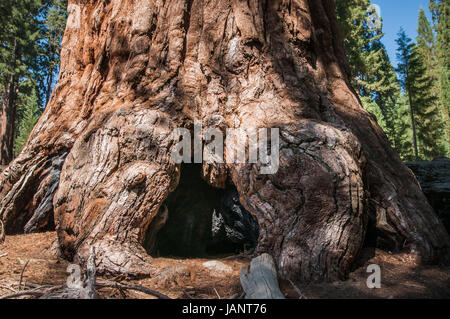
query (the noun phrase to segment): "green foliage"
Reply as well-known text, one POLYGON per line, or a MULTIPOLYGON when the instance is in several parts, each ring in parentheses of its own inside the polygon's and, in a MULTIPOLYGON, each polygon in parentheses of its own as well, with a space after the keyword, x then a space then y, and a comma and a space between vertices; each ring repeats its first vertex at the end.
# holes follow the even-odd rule
POLYGON ((336 12, 344 39, 344 44, 353 76, 351 82, 359 94, 364 108, 373 114, 386 134, 392 145, 403 159, 431 159, 435 156, 442 155, 450 156, 450 139, 449 101, 450 91, 448 51, 449 27, 449 0, 440 0, 430 1, 430 10, 432 11, 434 26, 428 20, 425 11, 421 8, 418 19, 418 30, 417 45, 401 31, 398 41, 399 48, 398 57, 399 61, 398 68, 394 69, 381 39, 383 35, 382 27, 373 27, 367 23, 368 9, 371 5, 370 0, 336 0, 336 12))
POLYGON ((426 59, 428 70, 432 72, 432 70, 435 64, 435 37, 432 26, 429 21, 423 8, 421 8, 419 13, 418 24, 418 28, 417 45, 420 52, 426 59))
POLYGON ((427 57, 421 54, 418 46, 409 39, 402 29, 397 40, 398 46, 398 53, 397 55, 399 62, 397 70, 400 78, 400 84, 404 92, 407 96, 409 105, 412 130, 412 140, 414 145, 414 158, 428 160, 444 153, 443 145, 438 142, 442 133, 442 123, 439 116, 437 104, 437 97, 433 94, 433 90, 436 84, 434 80, 429 74, 427 70, 427 57))
POLYGON ((15 152, 22 148, 23 140, 27 138, 24 134, 31 131, 30 125, 36 121, 35 116, 38 116, 46 105, 59 71, 59 62, 60 46, 67 16, 66 10, 67 0, 0 0, 0 17, 2 24, 0 31, 0 89, 3 97, 8 97, 15 109, 16 116, 15 123, 15 152))
POLYGON ((30 95, 24 97, 25 100, 23 104, 21 104, 18 111, 21 115, 21 119, 18 126, 17 135, 15 142, 14 148, 14 152, 16 156, 18 155, 25 145, 32 130, 40 117, 41 111, 38 104, 38 96, 34 90, 30 95))
POLYGON ((405 121, 396 117, 405 115, 399 109, 405 106, 399 102, 403 101, 396 72, 390 61, 385 47, 381 41, 383 35, 382 27, 372 28, 368 25, 367 20, 371 3, 367 0, 336 0, 336 7, 338 19, 344 39, 344 44, 353 76, 352 83, 359 93, 364 107, 375 116, 392 144, 399 154, 407 154, 408 144, 403 140, 408 127, 405 121))
POLYGON ((399 94, 396 101, 394 101, 395 108, 393 110, 393 122, 395 138, 395 143, 394 145, 396 150, 402 159, 407 160, 414 160, 413 154, 412 133, 411 124, 409 118, 409 106, 408 101, 406 96, 399 94))
POLYGON ((429 6, 432 15, 434 26, 433 26, 436 36, 434 51, 435 64, 433 67, 433 72, 438 82, 438 92, 440 113, 443 120, 445 136, 444 134, 446 153, 450 158, 450 73, 449 41, 450 33, 450 0, 431 0, 429 6))
POLYGON ((37 16, 39 16, 42 3, 38 0, 23 0, 19 1, 3 0, 0 3, 0 18, 2 22, 2 27, 0 33, 0 39, 1 43, 0 50, 0 81, 4 89, 11 81, 18 82, 25 77, 31 77, 32 73, 31 69, 35 66, 35 58, 38 53, 36 42, 39 38, 40 30, 37 16))
POLYGON ((41 104, 45 107, 49 100, 51 92, 59 71, 60 57, 60 52, 61 44, 67 18, 67 0, 54 0, 49 2, 46 17, 43 23, 41 53, 39 57, 40 69, 38 80, 38 84, 40 88, 41 96, 41 104))
POLYGON ((421 9, 419 14, 418 23, 418 30, 417 44, 418 54, 423 64, 426 69, 425 72, 432 81, 431 88, 431 93, 435 98, 433 110, 436 114, 437 118, 436 124, 442 125, 442 131, 436 142, 440 147, 443 154, 450 155, 450 124, 447 103, 441 95, 441 88, 440 77, 441 75, 438 56, 436 51, 439 46, 436 40, 435 34, 431 25, 423 9, 421 9))
POLYGON ((382 54, 379 40, 383 36, 381 28, 372 27, 367 23, 370 12, 369 8, 370 4, 370 0, 336 0, 336 10, 338 21, 340 25, 347 57, 350 65, 352 76, 352 84, 361 96, 370 96, 376 89, 379 84, 379 79, 375 76, 374 72, 381 64, 382 60, 381 56, 382 54))

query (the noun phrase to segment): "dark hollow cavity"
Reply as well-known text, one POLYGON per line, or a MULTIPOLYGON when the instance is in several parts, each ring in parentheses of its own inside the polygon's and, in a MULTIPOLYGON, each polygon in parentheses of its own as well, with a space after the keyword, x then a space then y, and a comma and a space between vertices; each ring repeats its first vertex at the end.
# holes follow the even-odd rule
POLYGON ((151 224, 148 229, 144 246, 152 256, 201 257, 209 257, 221 255, 230 255, 246 251, 252 251, 256 247, 259 233, 257 224, 251 215, 239 202, 239 196, 235 188, 231 186, 224 190, 211 187, 201 178, 201 164, 183 164, 181 168, 181 176, 179 186, 168 198, 161 209, 159 215, 151 224), (157 235, 152 239, 156 230, 157 235))

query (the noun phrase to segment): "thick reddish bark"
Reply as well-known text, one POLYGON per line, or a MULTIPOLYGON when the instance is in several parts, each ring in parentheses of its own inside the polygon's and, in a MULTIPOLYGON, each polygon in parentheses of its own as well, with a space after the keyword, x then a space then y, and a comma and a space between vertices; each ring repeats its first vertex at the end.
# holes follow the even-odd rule
POLYGON ((15 104, 15 98, 16 94, 15 81, 11 80, 6 86, 3 90, 2 95, 1 107, 0 112, 0 166, 5 166, 9 164, 12 160, 14 156, 13 151, 14 140, 16 111, 15 104))
POLYGON ((283 278, 305 281, 344 278, 349 271, 363 244, 369 219, 376 221, 378 236, 391 248, 413 250, 427 262, 437 262, 448 252, 449 242, 448 235, 424 197, 413 174, 405 167, 376 122, 362 107, 353 90, 349 87, 347 67, 331 0, 223 1, 184 0, 162 1, 113 0, 109 1, 68 1, 81 7, 81 24, 69 24, 63 40, 61 74, 49 104, 25 149, 0 177, 0 213, 8 232, 35 231, 49 226, 53 212, 60 245, 66 257, 86 261, 90 247, 95 246, 99 271, 139 275, 151 272, 150 259, 142 247, 145 231, 168 196, 178 185, 180 165, 175 165, 170 154, 174 144, 170 133, 177 127, 192 128, 194 120, 201 120, 204 126, 227 128, 280 128, 281 147, 279 171, 273 175, 260 175, 259 164, 203 165, 203 177, 211 186, 222 187, 227 178, 237 187, 242 205, 258 220, 260 235, 257 251, 273 254, 283 278))

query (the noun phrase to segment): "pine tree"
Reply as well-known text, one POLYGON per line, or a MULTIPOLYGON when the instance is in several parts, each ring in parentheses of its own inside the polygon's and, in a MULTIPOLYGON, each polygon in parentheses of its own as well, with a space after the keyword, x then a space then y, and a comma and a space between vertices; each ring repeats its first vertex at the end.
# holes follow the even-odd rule
POLYGON ((439 106, 441 115, 444 123, 446 154, 450 157, 450 59, 448 53, 450 49, 449 45, 450 29, 450 0, 431 0, 429 6, 432 15, 434 26, 434 30, 436 34, 435 57, 435 75, 438 79, 439 99, 439 106))
POLYGON ((397 117, 400 114, 397 109, 400 105, 398 104, 401 96, 401 92, 398 79, 395 70, 390 61, 387 51, 383 44, 380 42, 378 43, 381 53, 379 64, 381 65, 373 72, 378 84, 374 89, 372 96, 373 101, 377 104, 381 111, 385 120, 385 127, 382 126, 391 142, 392 146, 400 153, 404 152, 402 149, 404 144, 397 132, 403 130, 396 127, 396 123, 400 123, 397 117))
POLYGON ((41 47, 40 62, 40 76, 38 82, 41 95, 41 104, 44 108, 49 101, 51 92, 56 80, 59 71, 60 57, 60 52, 61 44, 67 18, 67 0, 50 0, 46 5, 46 13, 41 33, 43 39, 41 47))
POLYGON ((15 140, 14 148, 14 152, 16 156, 18 155, 25 145, 31 132, 38 120, 42 111, 39 107, 38 100, 38 96, 35 90, 28 95, 24 96, 25 100, 18 112, 21 112, 22 118, 18 127, 18 132, 17 136, 15 140))
POLYGON ((435 36, 431 25, 426 15, 425 11, 422 7, 419 12, 417 33, 418 32, 417 40, 417 44, 419 52, 426 58, 427 68, 431 73, 435 67, 436 60, 435 59, 435 36))
POLYGON ((363 97, 362 100, 363 105, 366 109, 377 117, 378 123, 383 129, 392 145, 400 155, 407 154, 410 150, 410 145, 405 142, 405 136, 404 132, 408 130, 410 126, 408 122, 404 120, 405 113, 401 111, 402 106, 404 109, 404 102, 399 84, 398 78, 392 65, 384 45, 380 42, 382 54, 382 58, 380 62, 380 67, 375 70, 374 75, 378 79, 379 84, 371 96, 363 97))
POLYGON ((41 12, 42 4, 40 0, 23 0, 19 1, 7 0, 0 1, 0 18, 2 22, 2 27, 0 33, 0 86, 2 90, 1 95, 0 124, 0 165, 6 165, 12 160, 15 131, 17 104, 17 99, 19 95, 23 90, 24 79, 32 77, 31 70, 35 64, 35 58, 37 55, 37 45, 39 38, 40 31, 38 18, 41 12))
POLYGON ((399 154, 409 154, 410 146, 408 142, 404 140, 404 132, 409 130, 409 126, 405 120, 396 117, 406 115, 398 109, 404 106, 398 79, 385 47, 381 41, 383 35, 382 25, 375 28, 367 23, 371 4, 369 0, 355 0, 351 1, 337 0, 336 4, 338 20, 343 34, 345 47, 352 73, 354 75, 352 83, 360 95, 363 106, 376 117, 380 125, 399 154))
POLYGON ((20 1, 2 0, 0 4, 0 18, 3 22, 3 27, 0 31, 0 88, 2 93, 1 97, 0 128, 0 164, 5 165, 11 160, 16 153, 17 147, 15 139, 21 135, 21 122, 24 118, 24 112, 30 104, 29 100, 38 96, 38 108, 43 109, 47 102, 56 79, 59 67, 59 52, 67 15, 66 10, 67 0, 24 0, 20 1))
MULTIPOLYGON (((418 32, 417 41, 418 53, 421 57, 426 67, 426 72, 428 76, 432 78, 433 82, 432 93, 433 96, 438 97, 440 96, 439 73, 438 61, 436 53, 436 48, 437 44, 435 40, 435 35, 432 27, 422 7, 418 19, 418 32)), ((437 108, 439 115, 438 121, 443 125, 443 132, 445 133, 446 129, 450 124, 448 121, 448 112, 446 112, 446 106, 442 104, 442 100, 436 97, 435 101, 435 108, 437 108), (440 121, 441 118, 444 121, 440 121)), ((448 156, 450 149, 449 141, 447 139, 446 134, 441 134, 436 142, 440 145, 443 151, 442 155, 447 154, 448 156)))
POLYGON ((409 113, 409 105, 407 97, 401 94, 396 96, 395 107, 393 110, 393 117, 394 135, 396 140, 395 144, 395 148, 399 155, 403 160, 412 160, 415 158, 411 155, 413 154, 412 133, 410 118, 409 113))
POLYGON ((336 12, 341 31, 343 36, 344 44, 352 75, 352 84, 361 97, 371 95, 379 84, 376 79, 374 72, 380 66, 382 52, 377 44, 383 35, 381 26, 377 27, 368 25, 368 20, 370 13, 370 0, 336 0, 336 12))
POLYGON ((441 124, 439 120, 438 111, 436 104, 436 98, 432 92, 434 84, 432 77, 427 74, 426 59, 420 55, 417 45, 413 43, 411 39, 407 37, 405 31, 401 29, 397 40, 398 48, 397 57, 399 61, 397 71, 400 77, 400 84, 408 99, 410 117, 412 133, 412 141, 415 160, 422 159, 431 159, 435 156, 442 154, 442 150, 437 142, 441 133, 441 124))

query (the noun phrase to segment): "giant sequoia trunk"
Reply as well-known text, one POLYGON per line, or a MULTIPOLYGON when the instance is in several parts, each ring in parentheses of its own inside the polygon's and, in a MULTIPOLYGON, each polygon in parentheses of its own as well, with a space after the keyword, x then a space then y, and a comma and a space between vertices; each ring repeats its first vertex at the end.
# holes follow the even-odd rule
POLYGON ((241 203, 255 218, 259 225, 258 253, 267 252, 274 256, 282 277, 303 281, 342 278, 348 273, 364 242, 369 223, 377 227, 378 242, 392 249, 410 249, 427 262, 439 262, 448 252, 449 242, 448 235, 424 197, 413 174, 404 166, 373 117, 364 111, 348 80, 348 69, 331 0, 211 0, 103 0, 99 1, 69 1, 72 11, 69 21, 75 21, 77 12, 81 14, 81 24, 69 23, 63 40, 61 74, 49 104, 22 153, 0 176, 0 213, 8 233, 36 231, 52 227, 53 216, 62 253, 68 258, 83 262, 87 259, 91 246, 95 247, 99 272, 141 275, 151 273, 151 260, 142 246, 147 228, 179 181, 180 167, 173 162, 171 152, 174 145, 172 130, 177 127, 192 129, 195 120, 201 120, 204 126, 226 128, 280 128, 280 168, 275 175, 259 174, 260 164, 203 164, 203 179, 215 188, 232 182, 239 193, 241 203))

